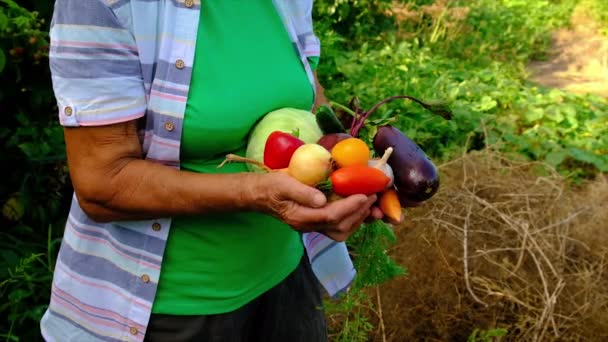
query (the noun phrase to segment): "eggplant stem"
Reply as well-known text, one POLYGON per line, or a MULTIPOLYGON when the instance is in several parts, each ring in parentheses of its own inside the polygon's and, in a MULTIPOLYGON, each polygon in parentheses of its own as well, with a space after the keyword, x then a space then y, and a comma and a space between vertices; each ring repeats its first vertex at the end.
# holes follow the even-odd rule
POLYGON ((225 159, 221 164, 217 166, 217 168, 221 168, 222 167, 226 164, 230 162, 241 162, 246 163, 253 164, 263 169, 268 172, 272 172, 275 170, 273 170, 261 162, 258 161, 253 159, 243 157, 233 154, 227 154, 225 159))

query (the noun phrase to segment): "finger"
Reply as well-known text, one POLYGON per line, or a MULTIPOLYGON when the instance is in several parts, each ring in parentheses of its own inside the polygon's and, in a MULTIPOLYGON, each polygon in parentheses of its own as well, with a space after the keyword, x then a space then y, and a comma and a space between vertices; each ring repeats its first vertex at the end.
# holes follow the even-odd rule
POLYGON ((301 183, 289 176, 287 176, 286 184, 284 185, 283 194, 282 194, 285 199, 290 200, 299 204, 306 207, 314 208, 318 208, 322 207, 327 203, 327 199, 325 195, 319 190, 301 183))
POLYGON ((301 206, 295 208, 293 213, 290 215, 290 219, 303 228, 312 227, 318 229, 322 227, 329 227, 336 226, 347 217, 360 210, 368 201, 367 197, 363 195, 355 195, 333 202, 321 208, 312 208, 301 206))
POLYGON ((341 242, 347 240, 364 222, 366 218, 370 214, 370 210, 366 210, 368 211, 363 211, 363 215, 359 215, 355 216, 354 221, 345 224, 343 228, 329 229, 323 232, 327 236, 336 241, 341 242))
POLYGON ((375 196, 370 196, 361 208, 342 220, 335 228, 328 228, 328 232, 336 234, 344 234, 349 235, 361 225, 371 213, 371 207, 376 200, 375 196))
POLYGON ((346 218, 335 227, 329 227, 321 232, 333 240, 340 242, 344 241, 359 227, 362 225, 366 218, 370 216, 371 212, 371 208, 373 204, 377 199, 375 195, 369 197, 360 209, 354 212, 346 218))
POLYGON ((371 216, 376 219, 381 219, 385 216, 384 215, 380 208, 376 207, 372 207, 372 211, 371 216))
POLYGON ((351 232, 355 230, 369 217, 371 213, 371 209, 375 201, 375 198, 369 198, 365 204, 359 211, 348 217, 338 226, 338 230, 339 229, 346 232, 351 232))
POLYGON ((384 215, 380 208, 379 208, 376 206, 372 206, 371 209, 370 215, 368 216, 367 221, 380 220, 384 218, 384 215))

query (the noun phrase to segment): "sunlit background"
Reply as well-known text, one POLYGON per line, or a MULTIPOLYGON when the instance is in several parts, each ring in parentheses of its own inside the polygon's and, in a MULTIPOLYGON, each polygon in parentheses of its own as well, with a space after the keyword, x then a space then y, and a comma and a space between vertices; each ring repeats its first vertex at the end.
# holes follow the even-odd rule
MULTIPOLYGON (((318 72, 329 100, 347 105, 356 96, 364 109, 387 97, 402 94, 449 105, 455 115, 449 122, 412 102, 394 100, 375 113, 361 137, 369 140, 377 124, 390 123, 401 129, 429 155, 441 170, 441 188, 434 198, 415 208, 405 209, 406 223, 389 230, 368 225, 350 239, 349 245, 359 273, 358 281, 342 301, 326 301, 332 341, 529 341, 608 341, 608 209, 608 128, 608 0, 423 0, 401 1, 377 0, 316 0, 314 6, 316 32, 322 42, 322 56, 318 72)), ((0 188, 0 318, 0 338, 9 341, 39 341, 38 322, 48 303, 52 271, 71 194, 61 129, 58 124, 48 68, 48 31, 53 2, 49 0, 0 0, 0 161, 4 170, 0 188)))

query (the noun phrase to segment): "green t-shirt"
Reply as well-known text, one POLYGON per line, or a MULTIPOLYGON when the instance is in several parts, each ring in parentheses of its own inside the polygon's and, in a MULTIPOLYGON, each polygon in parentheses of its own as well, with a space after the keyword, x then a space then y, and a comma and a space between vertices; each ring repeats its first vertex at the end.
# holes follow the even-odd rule
MULTIPOLYGON (((193 70, 193 75, 184 121, 181 153, 182 169, 201 173, 234 173, 247 171, 244 164, 230 163, 220 169, 216 168, 227 153, 244 154, 248 134, 258 120, 270 111, 286 107, 310 109, 313 101, 313 89, 272 1, 254 0, 246 1, 208 0, 202 2, 201 14, 193 70)), ((164 258, 153 313, 196 315, 224 313, 237 309, 276 285, 295 269, 303 254, 303 248, 300 235, 284 223, 268 215, 250 212, 239 212, 194 217, 178 217, 174 218, 164 258)))

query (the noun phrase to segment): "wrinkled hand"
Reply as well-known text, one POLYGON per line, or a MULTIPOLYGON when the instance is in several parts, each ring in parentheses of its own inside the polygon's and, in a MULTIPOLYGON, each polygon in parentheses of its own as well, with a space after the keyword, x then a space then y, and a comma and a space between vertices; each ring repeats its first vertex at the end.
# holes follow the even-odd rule
POLYGON ((258 209, 272 214, 288 224, 296 230, 302 232, 319 232, 336 241, 345 241, 372 213, 372 206, 377 201, 377 196, 354 195, 334 202, 328 203, 325 195, 320 191, 312 187, 304 185, 288 175, 280 173, 271 173, 260 175, 255 197, 258 209))

